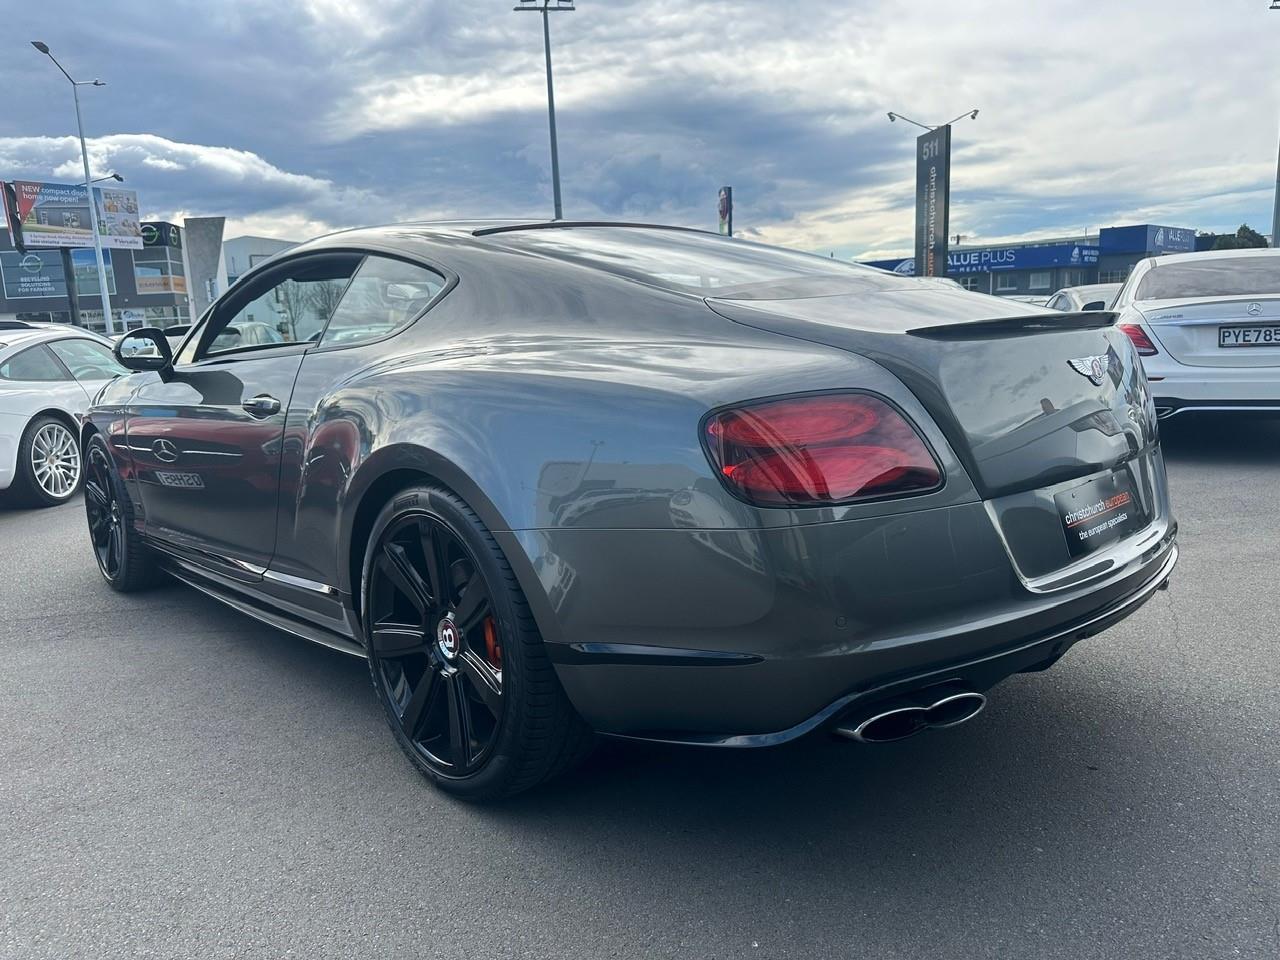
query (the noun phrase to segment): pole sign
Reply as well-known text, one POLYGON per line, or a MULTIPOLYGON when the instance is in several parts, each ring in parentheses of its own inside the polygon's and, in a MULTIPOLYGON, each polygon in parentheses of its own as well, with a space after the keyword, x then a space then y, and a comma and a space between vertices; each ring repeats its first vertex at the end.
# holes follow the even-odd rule
POLYGON ((915 271, 917 276, 946 276, 949 221, 949 179, 951 126, 945 125, 921 135, 917 140, 916 219, 915 242, 915 271))
POLYGON ((719 224, 719 234, 726 236, 733 236, 733 199, 731 186, 724 186, 719 189, 718 202, 719 224))
MULTIPOLYGON (((10 232, 16 237, 20 235, 25 248, 90 247, 94 245, 88 195, 84 185, 23 181, 14 181, 15 209, 10 212, 10 232)), ((104 248, 142 249, 143 245, 136 191, 94 186, 93 197, 96 205, 101 241, 104 248)))

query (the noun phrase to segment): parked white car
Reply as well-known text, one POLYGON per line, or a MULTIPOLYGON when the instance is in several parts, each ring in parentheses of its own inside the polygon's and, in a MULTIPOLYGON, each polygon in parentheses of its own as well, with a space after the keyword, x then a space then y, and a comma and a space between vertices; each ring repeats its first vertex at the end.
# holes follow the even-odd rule
POLYGON ((1200 252, 1145 259, 1136 265, 1112 308, 1119 312, 1117 324, 1129 337, 1141 354, 1158 415, 1164 418, 1189 410, 1280 411, 1280 250, 1267 248, 1200 252))
POLYGON ((1063 288, 1055 293, 1046 304, 1049 308, 1067 312, 1100 311, 1107 310, 1123 285, 1119 283, 1105 283, 1063 288))
POLYGON ((78 491, 82 476, 79 442, 79 422, 101 385, 126 371, 113 357, 110 342, 86 330, 62 324, 29 324, 18 321, 0 321, 0 491, 6 499, 36 506, 50 506, 66 502, 78 491))

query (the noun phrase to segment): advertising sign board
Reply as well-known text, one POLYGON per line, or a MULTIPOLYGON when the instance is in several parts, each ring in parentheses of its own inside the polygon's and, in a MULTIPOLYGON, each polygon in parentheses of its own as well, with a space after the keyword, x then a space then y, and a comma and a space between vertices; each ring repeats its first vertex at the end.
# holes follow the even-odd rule
POLYGON ((719 233, 726 236, 733 236, 733 199, 731 186, 722 186, 719 192, 718 199, 719 233))
POLYGON ((917 138, 915 261, 916 276, 946 276, 949 217, 949 175, 951 132, 950 124, 929 131, 917 138))
MULTIPOLYGON (((67 297, 67 289, 61 259, 57 251, 39 251, 29 250, 25 254, 14 251, 0 251, 0 278, 6 300, 67 297)), ((97 297, 99 292, 94 251, 90 249, 76 249, 71 251, 73 269, 80 296, 97 297)), ((115 281, 110 251, 104 251, 110 294, 116 294, 115 281)))
MULTIPOLYGON (((64 184, 14 180, 17 216, 24 244, 29 248, 90 247, 94 244, 87 191, 83 184, 64 184)), ((94 186, 93 193, 102 244, 107 248, 141 249, 143 245, 136 191, 94 186)), ((9 227, 12 234, 14 225, 10 222, 9 227)))
MULTIPOLYGON (((1098 266, 1099 247, 1095 245, 1066 242, 1016 247, 993 247, 954 251, 947 254, 947 275, 956 275, 1059 267, 1084 268, 1098 266)), ((916 275, 916 258, 869 261, 864 264, 906 275, 916 275)))

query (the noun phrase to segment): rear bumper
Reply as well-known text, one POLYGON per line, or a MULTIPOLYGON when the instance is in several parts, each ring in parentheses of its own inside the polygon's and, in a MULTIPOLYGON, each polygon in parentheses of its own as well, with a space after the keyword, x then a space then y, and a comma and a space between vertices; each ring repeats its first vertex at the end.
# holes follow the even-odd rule
POLYGON ((613 735, 625 738, 691 745, 730 747, 761 747, 779 745, 817 731, 835 727, 845 717, 866 705, 888 700, 916 689, 947 683, 982 693, 1015 673, 1046 670, 1079 641, 1095 636, 1134 613, 1159 590, 1166 588, 1178 556, 1176 545, 1170 544, 1155 573, 1129 594, 1114 602, 1106 609, 1052 633, 988 655, 897 678, 870 688, 853 691, 839 698, 804 720, 786 729, 764 734, 677 734, 658 732, 613 735))
POLYGON ((1280 400, 1260 400, 1242 399, 1224 400, 1186 399, 1179 397, 1155 397, 1154 403, 1158 419, 1163 421, 1180 414, 1194 412, 1233 413, 1262 413, 1280 415, 1280 400))
POLYGON ((1280 367, 1244 367, 1190 366, 1179 363, 1163 355, 1144 359, 1150 389, 1159 415, 1164 418, 1186 410, 1280 410, 1280 367))
POLYGON ((1012 673, 1055 659, 1073 643, 1130 614, 1168 577, 1176 558, 1175 527, 1170 521, 1134 555, 1094 565, 1095 575, 1048 592, 1027 589, 981 501, 914 513, 765 530, 558 530, 495 533, 508 556, 520 551, 531 560, 537 580, 524 583, 560 679, 575 708, 599 732, 664 741, 749 746, 783 742, 835 720, 854 704, 941 676, 984 689, 1012 673))

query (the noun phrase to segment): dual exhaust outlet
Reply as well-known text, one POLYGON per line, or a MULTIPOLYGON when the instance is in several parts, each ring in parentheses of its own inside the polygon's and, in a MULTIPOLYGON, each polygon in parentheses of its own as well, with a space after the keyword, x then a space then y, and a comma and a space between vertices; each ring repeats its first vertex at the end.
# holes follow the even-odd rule
POLYGON ((986 706, 986 697, 978 692, 951 685, 941 685, 922 689, 864 708, 866 712, 854 713, 835 729, 837 734, 862 743, 883 743, 901 740, 928 729, 943 729, 956 726, 975 717, 986 706))

